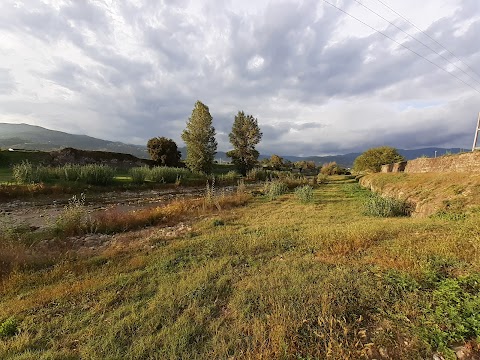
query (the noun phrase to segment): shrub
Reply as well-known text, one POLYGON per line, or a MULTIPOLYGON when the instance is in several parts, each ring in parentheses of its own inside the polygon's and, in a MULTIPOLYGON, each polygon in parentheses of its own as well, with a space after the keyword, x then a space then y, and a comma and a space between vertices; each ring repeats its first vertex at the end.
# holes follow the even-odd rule
POLYGON ((286 193, 288 190, 288 186, 284 182, 277 180, 273 180, 271 181, 267 181, 264 186, 264 192, 267 197, 269 200, 273 200, 277 198, 279 196, 286 193))
POLYGON ((56 180, 75 181, 81 181, 91 185, 107 185, 112 183, 115 175, 115 169, 104 165, 93 165, 95 164, 81 166, 79 165, 66 165, 62 167, 55 167, 39 166, 35 167, 27 161, 25 161, 20 164, 14 165, 13 170, 13 176, 16 182, 23 184, 46 182, 51 182, 56 180))
POLYGON ((0 338, 3 337, 11 337, 17 334, 18 332, 18 325, 15 319, 13 318, 9 318, 0 324, 0 338))
POLYGON ((142 167, 137 167, 131 168, 129 171, 129 175, 131 176, 133 184, 143 184, 147 179, 150 171, 148 167, 144 166, 142 167))
POLYGON ((287 171, 277 171, 275 172, 276 178, 277 178, 287 185, 288 188, 291 189, 295 188, 299 186, 308 185, 309 183, 309 179, 305 176, 302 174, 294 173, 287 171))
POLYGON ((404 157, 398 153, 397 149, 387 146, 381 146, 383 147, 372 148, 366 151, 356 158, 354 162, 354 170, 358 172, 365 171, 379 172, 382 165, 387 164, 395 163, 405 161, 404 157))
POLYGON ((79 181, 81 178, 82 167, 81 165, 77 165, 67 164, 60 168, 61 176, 65 181, 79 181))
POLYGON ((58 235, 60 234, 68 236, 83 234, 91 225, 87 210, 85 206, 85 195, 82 193, 79 198, 75 195, 70 199, 68 204, 64 208, 63 212, 57 218, 54 225, 54 233, 58 235))
POLYGON ((161 183, 169 183, 171 184, 176 183, 178 178, 182 179, 183 178, 187 178, 192 173, 188 169, 171 167, 155 167, 151 169, 149 174, 148 179, 154 182, 161 183))
POLYGON ((319 173, 316 180, 317 180, 317 184, 326 184, 328 181, 328 176, 325 174, 319 173))
POLYGON ((13 177, 16 182, 22 184, 28 184, 34 182, 34 170, 33 166, 30 162, 26 161, 23 161, 19 164, 17 164, 13 166, 13 177))
POLYGON ((232 181, 237 179, 239 175, 240 174, 233 170, 229 171, 225 174, 223 174, 220 176, 222 180, 232 180, 232 181))
POLYGON ((314 201, 314 194, 313 189, 312 187, 308 185, 303 185, 305 186, 297 187, 295 190, 295 196, 303 203, 310 203, 314 201))
POLYGON ((388 197, 382 197, 376 194, 372 194, 364 203, 364 214, 373 216, 382 217, 388 217, 409 216, 411 211, 410 205, 406 201, 388 197))
POLYGON ((251 181, 266 181, 268 176, 267 171, 258 168, 254 168, 247 172, 246 176, 246 180, 251 181))
POLYGON ((90 165, 85 165, 81 167, 80 180, 85 183, 91 185, 108 185, 112 183, 114 179, 116 173, 115 169, 109 166, 104 165, 88 164, 90 165))
POLYGON ((224 226, 225 224, 225 222, 221 219, 214 219, 212 223, 213 226, 215 227, 224 226))
POLYGON ((341 171, 340 167, 338 166, 336 162, 330 162, 325 164, 324 164, 320 170, 321 174, 330 175, 335 175, 340 173, 341 171))
POLYGON ((227 174, 222 174, 216 177, 219 183, 219 184, 226 185, 231 185, 235 184, 238 177, 239 177, 239 173, 237 173, 237 172, 233 170, 226 173, 227 174))
POLYGON ((240 179, 237 184, 237 190, 236 188, 237 194, 245 194, 246 192, 246 187, 245 183, 243 179, 240 179))

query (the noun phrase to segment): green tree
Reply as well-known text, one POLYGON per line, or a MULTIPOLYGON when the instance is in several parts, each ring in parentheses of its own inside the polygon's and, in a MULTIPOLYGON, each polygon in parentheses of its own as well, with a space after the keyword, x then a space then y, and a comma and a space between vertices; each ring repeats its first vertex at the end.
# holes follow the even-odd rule
POLYGON ((186 128, 181 135, 187 147, 187 156, 185 162, 188 168, 193 171, 197 171, 205 173, 211 173, 212 170, 217 147, 217 143, 215 139, 215 130, 212 124, 212 117, 210 114, 208 107, 199 101, 197 101, 188 122, 186 128))
POLYGON ((310 161, 303 160, 295 162, 294 163, 294 167, 298 169, 301 169, 302 171, 307 170, 311 171, 316 169, 316 165, 314 161, 310 161))
POLYGON ((269 166, 277 170, 281 170, 284 166, 285 165, 284 160, 283 158, 275 154, 272 154, 269 160, 269 166))
POLYGON ((320 171, 321 174, 328 175, 335 175, 340 173, 341 171, 340 167, 338 166, 336 162, 328 162, 330 163, 325 163, 322 167, 320 171))
POLYGON ((163 137, 156 137, 151 139, 147 142, 147 146, 148 152, 152 160, 158 164, 162 166, 166 166, 177 167, 181 158, 181 154, 178 150, 177 144, 171 139, 163 137))
POLYGON ((232 160, 237 169, 242 175, 246 175, 247 171, 252 169, 258 162, 259 153, 255 148, 262 138, 262 134, 258 125, 258 120, 251 115, 245 115, 244 111, 239 111, 235 117, 231 132, 229 136, 230 141, 234 148, 234 149, 228 152, 227 154, 232 160))
POLYGON ((366 171, 379 172, 382 165, 399 162, 405 161, 404 157, 398 153, 397 149, 387 146, 382 146, 380 147, 372 148, 366 151, 356 158, 354 162, 354 167, 353 167, 355 171, 366 171))

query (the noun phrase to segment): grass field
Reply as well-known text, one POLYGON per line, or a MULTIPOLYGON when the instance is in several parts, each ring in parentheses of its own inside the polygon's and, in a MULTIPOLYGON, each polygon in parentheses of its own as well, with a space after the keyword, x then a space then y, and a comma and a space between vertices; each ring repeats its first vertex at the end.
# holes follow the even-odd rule
POLYGON ((191 233, 171 240, 154 234, 149 240, 152 246, 149 250, 109 251, 92 258, 66 258, 44 268, 17 270, 4 279, 0 289, 0 359, 244 359, 427 359, 437 351, 447 359, 456 359, 452 347, 466 343, 473 352, 480 337, 480 212, 472 212, 459 222, 447 217, 415 218, 375 218, 362 215, 362 203, 369 192, 339 179, 315 190, 313 203, 301 204, 291 192, 272 201, 258 196, 246 207, 225 211, 195 221, 191 233))
POLYGON ((3 183, 8 183, 13 181, 12 174, 12 170, 9 168, 4 168, 0 167, 0 184, 3 183))

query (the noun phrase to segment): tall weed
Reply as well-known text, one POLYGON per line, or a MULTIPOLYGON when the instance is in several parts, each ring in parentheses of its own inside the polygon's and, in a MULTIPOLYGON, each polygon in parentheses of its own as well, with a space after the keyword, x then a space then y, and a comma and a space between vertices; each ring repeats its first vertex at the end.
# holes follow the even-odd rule
POLYGON ((274 200, 279 196, 288 192, 288 185, 283 182, 279 180, 274 180, 270 181, 267 181, 264 186, 264 193, 267 197, 270 200, 274 200))
POLYGON ((295 190, 295 195, 298 200, 303 203, 310 203, 314 202, 314 193, 313 188, 309 185, 305 185, 303 186, 297 187, 295 190))
POLYGON ((364 203, 364 214, 372 216, 381 217, 390 217, 409 216, 411 212, 411 207, 409 203, 404 200, 397 199, 388 197, 383 197, 377 194, 372 194, 364 203))

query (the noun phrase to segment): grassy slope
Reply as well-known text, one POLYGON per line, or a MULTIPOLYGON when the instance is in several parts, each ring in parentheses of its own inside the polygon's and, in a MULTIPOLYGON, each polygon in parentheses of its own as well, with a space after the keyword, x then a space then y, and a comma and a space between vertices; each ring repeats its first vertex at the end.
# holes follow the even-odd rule
POLYGON ((423 173, 417 174, 395 173, 386 173, 384 174, 371 174, 366 176, 361 179, 361 183, 365 186, 374 190, 382 194, 412 200, 416 205, 416 211, 421 215, 429 215, 441 212, 446 212, 460 214, 480 208, 480 174, 470 173, 423 173))
POLYGON ((337 183, 316 190, 316 204, 302 205, 289 194, 271 203, 259 198, 250 206, 219 214, 215 223, 210 218, 198 222, 189 236, 167 241, 153 237, 151 251, 109 252, 100 257, 65 261, 51 268, 34 272, 18 271, 5 281, 0 293, 0 322, 12 316, 19 322, 20 334, 0 342, 0 358, 27 359, 177 359, 274 358, 297 359, 325 358, 340 359, 389 356, 393 358, 426 358, 438 349, 448 356, 450 344, 480 336, 480 277, 479 214, 474 214, 459 223, 440 218, 414 219, 408 218, 386 219, 369 218, 361 214, 361 202, 366 193, 355 184, 337 183))

